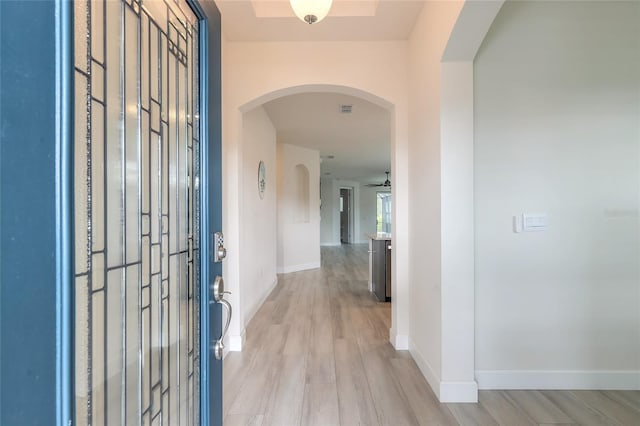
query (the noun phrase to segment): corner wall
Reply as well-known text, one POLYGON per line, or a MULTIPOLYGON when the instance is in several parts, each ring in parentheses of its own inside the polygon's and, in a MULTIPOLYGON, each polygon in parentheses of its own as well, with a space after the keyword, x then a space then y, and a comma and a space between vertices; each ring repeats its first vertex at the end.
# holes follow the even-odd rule
POLYGON ((599 388, 640 389, 640 48, 640 5, 636 2, 506 2, 475 60, 475 129, 476 327, 476 358, 477 378, 481 388, 599 388), (547 213, 549 229, 539 232, 513 233, 512 217, 524 213, 547 213))
POLYGON ((278 143, 277 148, 277 273, 287 273, 318 268, 320 267, 320 195, 319 191, 320 173, 320 158, 319 151, 304 148, 288 144, 278 143), (302 179, 297 173, 297 167, 307 172, 306 179, 302 179))
POLYGON ((339 189, 334 179, 321 179, 321 232, 320 241, 322 246, 337 246, 341 245, 339 231, 340 222, 339 213, 339 189))
POLYGON ((244 339, 244 331, 246 326, 276 284, 276 193, 276 132, 265 110, 261 106, 243 114, 243 134, 245 151, 242 161, 242 189, 241 194, 243 206, 246 212, 241 218, 241 251, 237 254, 243 267, 239 274, 240 291, 232 295, 240 302, 233 316, 238 323, 237 331, 229 333, 229 350, 240 350, 244 339), (260 161, 264 161, 267 181, 263 197, 260 198, 258 188, 258 166, 260 161))
POLYGON ((410 310, 409 329, 409 348, 413 357, 436 394, 440 397, 442 378, 442 332, 441 241, 441 147, 440 121, 441 59, 446 45, 462 6, 462 2, 427 2, 415 26, 409 41, 409 119, 409 180, 410 184, 409 227, 411 231, 409 264, 410 268, 409 289, 410 310))
POLYGON ((468 0, 463 2, 427 2, 410 39, 410 139, 410 170, 412 186, 411 225, 412 234, 411 247, 411 353, 441 402, 477 402, 478 396, 474 365, 474 342, 473 135, 473 60, 492 22, 503 4, 503 0, 481 1, 468 0))

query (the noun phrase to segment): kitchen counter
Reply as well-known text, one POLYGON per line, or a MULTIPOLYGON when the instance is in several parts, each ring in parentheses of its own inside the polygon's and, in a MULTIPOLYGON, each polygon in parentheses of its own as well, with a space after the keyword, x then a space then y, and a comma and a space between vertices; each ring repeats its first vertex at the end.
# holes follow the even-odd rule
POLYGON ((375 234, 369 234, 369 236, 368 237, 373 240, 392 240, 391 233, 377 233, 375 234))
POLYGON ((369 235, 369 290, 374 293, 379 302, 389 302, 391 299, 391 252, 392 246, 390 233, 377 233, 369 235))

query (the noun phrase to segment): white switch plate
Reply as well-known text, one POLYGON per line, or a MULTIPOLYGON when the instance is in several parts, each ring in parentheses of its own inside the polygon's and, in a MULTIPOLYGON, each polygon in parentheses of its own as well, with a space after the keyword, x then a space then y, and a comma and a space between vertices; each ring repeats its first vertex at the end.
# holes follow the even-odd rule
POLYGON ((526 213, 522 215, 522 228, 524 232, 544 231, 548 229, 548 217, 546 213, 526 213))
POLYGON ((545 213, 525 213, 513 217, 513 232, 518 233, 525 232, 529 232, 544 231, 548 229, 548 215, 545 213))

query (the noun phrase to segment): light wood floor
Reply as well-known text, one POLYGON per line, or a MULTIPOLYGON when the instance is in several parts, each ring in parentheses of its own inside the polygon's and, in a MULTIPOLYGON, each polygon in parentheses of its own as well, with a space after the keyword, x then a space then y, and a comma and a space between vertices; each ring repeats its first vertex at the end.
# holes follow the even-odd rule
POLYGON ((322 249, 322 269, 281 275, 278 285, 247 327, 246 350, 229 354, 224 360, 224 426, 241 425, 464 425, 611 425, 640 426, 640 391, 480 391, 480 404, 439 404, 408 352, 394 350, 388 342, 390 319, 390 304, 377 303, 367 290, 368 273, 366 247, 354 245, 322 249))

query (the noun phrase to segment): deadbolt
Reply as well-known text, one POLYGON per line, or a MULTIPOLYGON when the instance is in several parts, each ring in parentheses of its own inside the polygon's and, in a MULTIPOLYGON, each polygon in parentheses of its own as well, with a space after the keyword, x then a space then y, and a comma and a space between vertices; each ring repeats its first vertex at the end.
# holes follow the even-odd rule
POLYGON ((224 237, 222 232, 216 232, 214 235, 214 245, 213 249, 214 255, 214 262, 221 262, 226 256, 226 249, 224 246, 224 237))
POLYGON ((220 276, 216 276, 214 282, 211 286, 210 290, 211 290, 212 297, 215 302, 219 302, 224 299, 224 294, 231 294, 231 292, 224 290, 224 279, 220 276))

